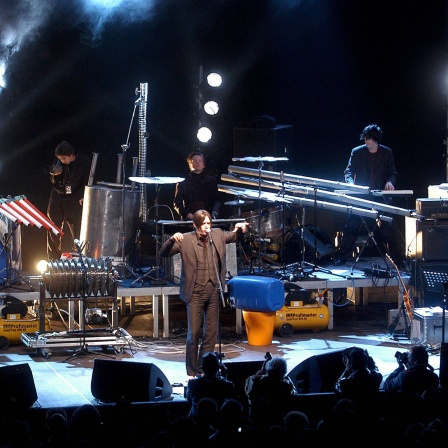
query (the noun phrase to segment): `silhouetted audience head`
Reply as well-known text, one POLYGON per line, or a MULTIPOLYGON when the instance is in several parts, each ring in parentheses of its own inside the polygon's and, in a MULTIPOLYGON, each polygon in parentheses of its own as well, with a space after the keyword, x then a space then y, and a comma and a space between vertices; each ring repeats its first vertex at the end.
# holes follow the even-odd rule
POLYGON ((287 363, 285 359, 280 357, 274 357, 267 363, 266 367, 266 371, 268 375, 271 375, 279 378, 283 378, 286 375, 287 371, 287 363))
POLYGON ((202 360, 202 369, 204 374, 208 376, 214 376, 218 374, 220 366, 220 362, 219 358, 217 354, 213 352, 208 352, 203 355, 202 360))

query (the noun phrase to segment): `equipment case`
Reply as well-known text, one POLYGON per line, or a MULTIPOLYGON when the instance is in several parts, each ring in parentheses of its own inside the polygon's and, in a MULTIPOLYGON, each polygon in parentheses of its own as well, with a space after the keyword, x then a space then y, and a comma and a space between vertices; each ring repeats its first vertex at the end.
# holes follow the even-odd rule
MULTIPOLYGON (((437 307, 417 308, 413 310, 413 319, 411 333, 411 341, 415 343, 430 344, 439 344, 446 341, 442 341, 442 325, 443 309, 438 306, 437 307)), ((447 322, 448 314, 445 309, 445 340, 448 336, 447 330, 448 330, 447 322)))

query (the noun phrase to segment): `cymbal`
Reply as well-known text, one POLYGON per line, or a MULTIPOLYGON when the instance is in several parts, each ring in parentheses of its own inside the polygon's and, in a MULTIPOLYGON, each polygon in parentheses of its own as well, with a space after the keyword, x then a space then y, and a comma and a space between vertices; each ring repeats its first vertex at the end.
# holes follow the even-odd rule
POLYGON ((290 160, 286 157, 275 157, 265 156, 261 156, 259 157, 250 157, 236 158, 232 158, 232 161, 238 161, 253 162, 264 161, 269 162, 282 161, 286 161, 290 160))
POLYGON ((223 204, 227 205, 232 206, 237 206, 249 204, 253 204, 255 202, 248 200, 231 200, 233 201, 228 201, 223 204))
POLYGON ((181 182, 185 179, 184 178, 178 177, 129 177, 129 180, 133 182, 151 184, 169 184, 181 182))

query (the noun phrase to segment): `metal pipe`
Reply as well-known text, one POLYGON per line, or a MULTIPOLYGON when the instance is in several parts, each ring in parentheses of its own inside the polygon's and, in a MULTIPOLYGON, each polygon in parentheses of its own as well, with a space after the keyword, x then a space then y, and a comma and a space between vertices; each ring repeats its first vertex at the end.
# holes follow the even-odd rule
POLYGON ((91 153, 93 154, 90 172, 87 186, 92 186, 95 174, 97 162, 98 157, 99 153, 91 153))
MULTIPOLYGON (((137 174, 138 164, 138 157, 132 157, 132 175, 134 178, 137 174)), ((132 181, 131 184, 131 190, 134 191, 135 189, 135 181, 132 181)))
POLYGON ((123 158, 123 154, 117 154, 118 158, 117 172, 116 177, 116 182, 117 184, 121 184, 122 182, 122 172, 123 158))

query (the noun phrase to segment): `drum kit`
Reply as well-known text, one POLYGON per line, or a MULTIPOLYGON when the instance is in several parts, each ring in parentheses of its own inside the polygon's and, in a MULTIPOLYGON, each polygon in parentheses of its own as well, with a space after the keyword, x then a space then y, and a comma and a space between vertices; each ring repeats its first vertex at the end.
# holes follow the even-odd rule
MULTIPOLYGON (((286 234, 289 230, 291 225, 291 217, 285 219, 284 215, 285 213, 284 206, 277 206, 261 209, 261 199, 266 199, 266 193, 260 198, 254 196, 253 199, 241 199, 238 194, 236 199, 225 202, 224 205, 235 207, 236 212, 235 216, 243 218, 250 224, 250 243, 251 261, 254 256, 258 258, 259 264, 263 261, 276 264, 280 261, 280 250, 286 234), (256 199, 260 199, 258 210, 241 213, 241 207, 254 204, 256 199)), ((185 179, 178 177, 135 177, 128 177, 131 182, 142 184, 156 185, 155 209, 156 249, 156 260, 157 266, 159 266, 158 227, 157 223, 158 219, 158 198, 159 186, 181 182, 185 179)), ((288 161, 286 157, 247 157, 239 159, 231 159, 235 161, 259 162, 261 167, 263 162, 288 161)), ((133 283, 143 282, 150 272, 153 276, 153 271, 149 271, 136 279, 133 283)), ((272 202, 282 202, 282 198, 273 196, 268 198, 272 202)), ((159 279, 158 271, 156 279, 159 279)))
POLYGON ((155 206, 155 231, 156 253, 156 265, 155 272, 151 270, 140 276, 137 279, 133 281, 131 285, 138 283, 143 283, 146 278, 150 276, 156 276, 152 279, 154 284, 162 284, 166 283, 160 275, 159 240, 158 230, 159 214, 159 199, 158 201, 160 185, 172 184, 182 182, 185 178, 177 177, 129 177, 130 181, 143 184, 151 184, 156 186, 156 193, 154 202, 155 206))
MULTIPOLYGON (((284 198, 281 192, 277 194, 261 191, 262 181, 261 176, 252 180, 251 185, 258 187, 258 192, 246 189, 237 194, 237 200, 225 202, 225 205, 238 205, 238 214, 249 224, 250 234, 249 242, 250 264, 249 272, 262 272, 266 269, 262 265, 271 269, 275 266, 280 266, 283 262, 283 253, 288 243, 290 235, 297 233, 293 226, 293 217, 288 204, 290 200, 284 198), (259 209, 241 213, 240 205, 253 204, 254 200, 243 200, 241 196, 257 200, 259 209), (262 200, 279 204, 272 207, 261 207, 262 200), (254 257, 259 265, 254 269, 253 262, 254 257)), ((233 161, 242 162, 259 163, 258 171, 260 175, 264 162, 288 161, 287 157, 279 157, 261 156, 255 157, 232 158, 233 161)), ((295 247, 295 262, 299 263, 303 248, 295 247)))

